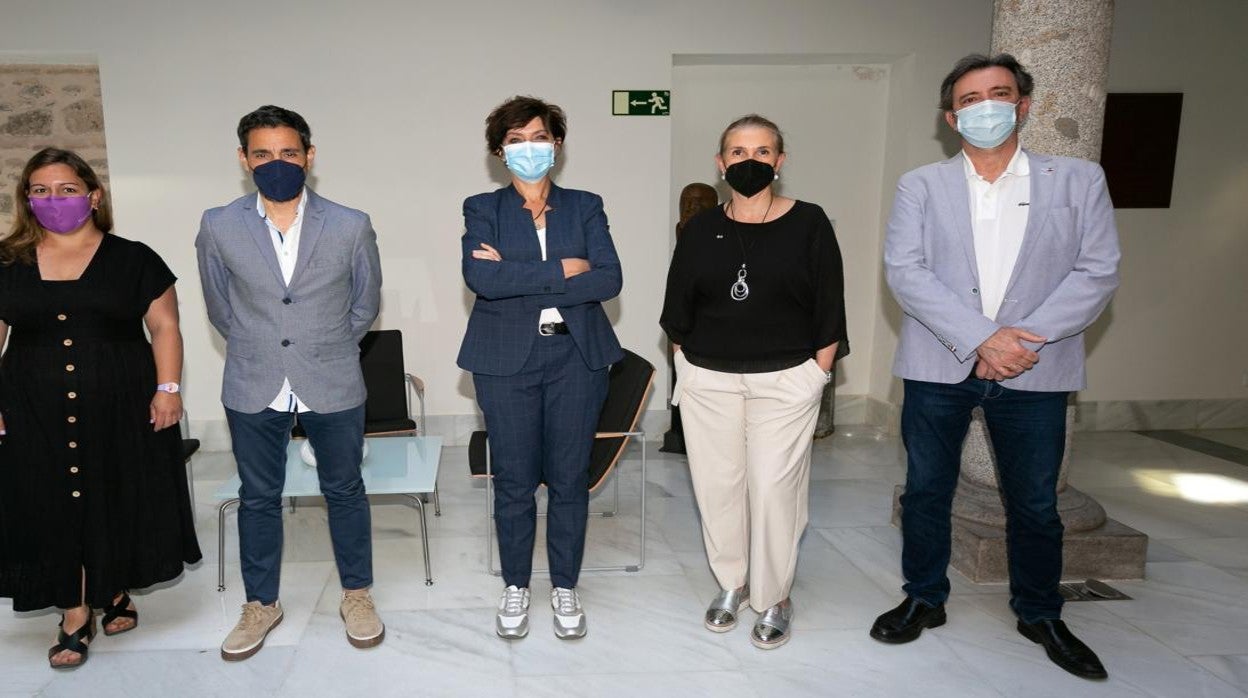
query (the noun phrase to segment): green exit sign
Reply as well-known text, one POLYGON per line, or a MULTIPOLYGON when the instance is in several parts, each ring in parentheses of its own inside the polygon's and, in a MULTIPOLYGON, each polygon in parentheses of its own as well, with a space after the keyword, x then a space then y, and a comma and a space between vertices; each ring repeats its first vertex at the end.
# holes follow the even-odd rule
POLYGON ((670 91, 662 90, 614 90, 612 94, 612 115, 670 116, 670 91))

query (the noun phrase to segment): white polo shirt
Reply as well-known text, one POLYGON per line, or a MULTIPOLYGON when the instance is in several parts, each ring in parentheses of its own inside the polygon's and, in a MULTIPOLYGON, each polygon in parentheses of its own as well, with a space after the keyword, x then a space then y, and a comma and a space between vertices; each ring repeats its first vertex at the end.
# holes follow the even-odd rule
POLYGON ((1021 248, 1028 220, 1030 199, 1030 171, 1028 158, 1020 145, 1002 174, 993 182, 989 182, 979 175, 969 157, 963 150, 965 174, 967 179, 974 245, 979 281, 979 291, 983 314, 994 321, 999 312, 1021 248))

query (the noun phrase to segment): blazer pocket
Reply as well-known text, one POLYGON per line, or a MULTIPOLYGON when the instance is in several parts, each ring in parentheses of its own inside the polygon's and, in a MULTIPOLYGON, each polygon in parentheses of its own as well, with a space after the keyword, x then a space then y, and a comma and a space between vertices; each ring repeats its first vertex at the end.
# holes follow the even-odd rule
POLYGON ((236 356, 234 357, 249 359, 254 357, 256 353, 254 344, 245 340, 227 340, 226 352, 228 356, 236 356))
POLYGON ((347 343, 335 343, 333 344, 322 344, 316 346, 316 354, 317 358, 327 361, 349 357, 358 357, 359 349, 358 345, 347 343))
POLYGON ((1079 207, 1060 207, 1049 209, 1044 225, 1051 232, 1066 238, 1076 234, 1079 220, 1079 207))
POLYGON ((310 260, 309 267, 318 268, 342 266, 347 266, 350 260, 346 257, 322 257, 310 260))

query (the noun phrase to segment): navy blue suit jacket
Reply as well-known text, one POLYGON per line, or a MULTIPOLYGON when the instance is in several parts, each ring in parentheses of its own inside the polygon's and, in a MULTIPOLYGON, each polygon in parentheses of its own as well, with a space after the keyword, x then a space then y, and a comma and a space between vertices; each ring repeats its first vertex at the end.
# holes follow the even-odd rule
POLYGON ((601 369, 623 358, 623 352, 601 304, 619 294, 622 286, 621 266, 611 238, 600 195, 562 188, 552 183, 547 202, 546 225, 547 261, 543 261, 531 213, 523 207, 523 197, 511 186, 467 198, 463 206, 466 230, 462 240, 462 269, 467 286, 477 295, 457 361, 458 366, 470 372, 498 376, 514 375, 524 366, 537 335, 539 313, 545 307, 557 307, 589 369, 601 369), (561 259, 580 258, 589 260, 591 270, 565 280, 561 259), (484 242, 499 251, 502 262, 473 259, 472 254, 484 242))

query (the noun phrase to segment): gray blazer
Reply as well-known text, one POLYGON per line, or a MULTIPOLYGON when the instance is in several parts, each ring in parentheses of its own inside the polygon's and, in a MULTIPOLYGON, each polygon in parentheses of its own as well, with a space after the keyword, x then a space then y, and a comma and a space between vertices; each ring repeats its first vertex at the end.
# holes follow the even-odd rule
POLYGON ((359 342, 379 313, 381 273, 375 233, 367 214, 330 202, 308 189, 297 259, 290 286, 285 285, 267 225, 257 212, 255 193, 204 212, 196 243, 201 282, 209 319, 227 343, 221 400, 227 408, 244 413, 260 413, 276 398, 286 377, 300 400, 317 413, 330 413, 357 407, 365 401, 366 392, 359 363, 359 342))
POLYGON ((901 176, 887 228, 884 257, 887 281, 904 314, 893 373, 901 378, 950 384, 963 381, 973 370, 976 348, 1002 326, 1018 327, 1047 338, 1045 345, 1028 344, 1041 357, 1032 369, 1001 384, 1009 388, 1038 391, 1074 391, 1086 387, 1083 331, 1101 314, 1118 286, 1117 268, 1120 255, 1114 213, 1101 167, 1089 161, 1027 152, 1030 164, 1030 208, 1023 242, 996 321, 986 318, 982 313, 963 154, 919 168, 901 176))

